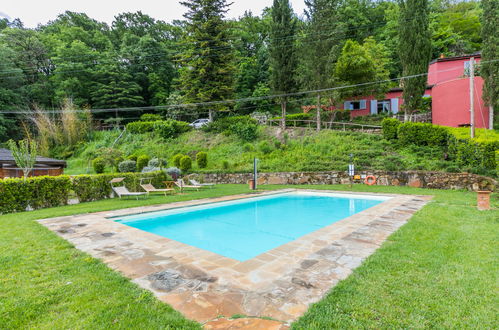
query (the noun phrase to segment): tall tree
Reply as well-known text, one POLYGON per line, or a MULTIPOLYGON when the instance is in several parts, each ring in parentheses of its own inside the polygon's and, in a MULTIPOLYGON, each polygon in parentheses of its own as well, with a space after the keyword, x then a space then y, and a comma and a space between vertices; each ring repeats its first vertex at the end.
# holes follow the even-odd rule
MULTIPOLYGON (((296 53, 295 46, 296 20, 294 16, 293 11, 288 0, 274 0, 272 10, 272 21, 270 31, 270 45, 269 50, 271 74, 271 85, 274 93, 281 94, 289 93, 295 90, 296 86, 296 53)), ((281 99, 282 123, 282 128, 285 129, 286 125, 286 107, 287 97, 283 96, 281 99)))
POLYGON ((490 120, 489 125, 492 130, 494 126, 494 114, 499 108, 499 22, 499 2, 496 0, 482 0, 482 6, 483 10, 482 19, 482 36, 483 40, 482 55, 481 74, 485 81, 484 88, 484 98, 489 107, 489 118, 490 120))
MULTIPOLYGON (((226 0, 187 0, 180 3, 189 9, 184 15, 187 20, 186 27, 185 44, 184 49, 180 57, 181 64, 179 82, 179 86, 186 102, 199 102, 220 101, 228 99, 233 95, 233 75, 234 69, 232 48, 229 42, 229 35, 227 23, 223 20, 229 6, 226 0)), ((210 120, 213 116, 212 109, 223 110, 225 106, 215 106, 209 108, 210 120)))
MULTIPOLYGON (((302 59, 303 65, 301 66, 302 72, 302 79, 306 87, 310 89, 321 89, 329 87, 333 81, 334 64, 336 61, 341 50, 343 32, 343 28, 340 23, 340 18, 338 14, 340 6, 340 1, 336 0, 306 0, 305 3, 307 7, 306 13, 307 19, 306 38, 301 49, 303 50, 302 59)), ((316 106, 317 116, 317 129, 319 130, 321 125, 320 121, 321 103, 321 95, 318 93, 316 106)))
MULTIPOLYGON (((399 55, 401 60, 403 76, 412 76, 427 73, 431 54, 431 45, 428 12, 429 14, 428 0, 399 0, 400 7, 399 26, 399 55)), ((404 121, 409 120, 413 112, 422 108, 422 98, 426 89, 427 77, 424 75, 402 79, 405 114, 404 121)))

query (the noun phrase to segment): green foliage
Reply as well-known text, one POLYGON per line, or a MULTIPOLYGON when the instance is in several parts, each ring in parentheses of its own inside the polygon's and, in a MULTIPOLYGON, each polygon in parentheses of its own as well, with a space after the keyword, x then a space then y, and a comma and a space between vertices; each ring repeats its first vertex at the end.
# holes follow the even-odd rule
POLYGON ((140 119, 141 121, 150 122, 155 121, 159 121, 163 119, 161 115, 157 114, 151 114, 147 113, 142 115, 141 115, 140 119))
POLYGON ((463 128, 447 128, 450 133, 448 152, 451 158, 455 160, 460 167, 466 168, 473 172, 486 175, 497 176, 497 172, 499 164, 497 156, 499 148, 499 134, 494 131, 482 129, 476 131, 476 138, 472 139, 468 136, 470 130, 463 128))
POLYGON ((393 140, 397 139, 398 129, 401 123, 401 122, 396 119, 392 118, 384 118, 382 122, 382 129, 384 138, 388 140, 393 140))
POLYGON ((238 138, 244 141, 254 141, 258 136, 258 125, 256 124, 242 122, 238 122, 230 126, 228 131, 232 134, 236 135, 238 138))
POLYGON ((153 132, 157 135, 165 139, 169 139, 177 136, 182 133, 186 132, 191 129, 188 123, 174 120, 159 120, 155 121, 140 121, 128 123, 126 127, 129 132, 135 134, 142 134, 150 132, 153 132))
POLYGON ((68 176, 40 176, 24 179, 13 178, 0 180, 0 214, 25 211, 28 206, 33 209, 37 209, 49 207, 53 207, 67 204, 71 187, 71 182, 68 176))
POLYGON ((154 131, 153 130, 155 121, 135 121, 137 122, 132 122, 127 124, 126 127, 127 131, 133 134, 141 134, 154 131))
POLYGON ((205 152, 200 152, 196 154, 196 161, 198 165, 199 168, 206 168, 208 164, 208 154, 205 152))
POLYGON ((137 162, 132 160, 127 160, 120 162, 118 165, 118 169, 120 173, 126 173, 135 172, 137 169, 137 162))
POLYGON ((401 123, 398 128, 397 135, 400 142, 404 145, 408 145, 412 144, 424 146, 446 146, 448 139, 448 133, 446 127, 438 126, 426 123, 419 123, 407 122, 405 123, 401 123))
POLYGON ((239 123, 250 124, 257 124, 257 121, 249 116, 230 116, 228 117, 220 118, 206 125, 202 128, 205 132, 220 133, 225 133, 225 132, 229 133, 230 127, 234 125, 239 123))
MULTIPOLYGON (((428 0, 400 0, 399 33, 399 54, 403 70, 402 73, 405 76, 419 75, 427 72, 431 54, 431 38, 429 30, 429 13, 428 0)), ((423 75, 402 80, 405 111, 408 115, 422 108, 422 97, 426 89, 427 77, 423 75)))
POLYGON ((181 154, 176 154, 173 158, 173 163, 175 167, 180 168, 180 162, 182 158, 185 155, 181 154))
POLYGON ((230 164, 229 161, 225 160, 223 160, 222 163, 222 167, 225 171, 226 170, 230 168, 230 164))
POLYGON ((264 154, 268 154, 272 152, 273 150, 272 146, 271 145, 268 141, 262 141, 258 144, 258 148, 260 152, 264 154))
POLYGON ((180 159, 180 167, 181 171, 185 173, 189 171, 192 167, 192 159, 187 154, 180 159))
POLYGON ((483 11, 481 19, 482 24, 481 37, 483 38, 482 59, 480 71, 485 83, 484 86, 484 99, 488 105, 493 106, 496 119, 499 108, 499 63, 497 60, 499 57, 499 3, 495 0, 481 0, 481 6, 483 11))
POLYGON ((162 168, 166 167, 168 163, 167 162, 165 159, 161 158, 153 158, 148 162, 148 166, 150 167, 157 168, 162 168))
POLYGON ((137 168, 136 167, 137 172, 141 172, 145 166, 147 166, 150 160, 150 157, 147 155, 142 155, 138 157, 137 158, 136 164, 137 168))
POLYGON ((97 157, 92 161, 92 165, 95 172, 95 173, 99 174, 104 173, 106 163, 104 159, 101 157, 97 157))

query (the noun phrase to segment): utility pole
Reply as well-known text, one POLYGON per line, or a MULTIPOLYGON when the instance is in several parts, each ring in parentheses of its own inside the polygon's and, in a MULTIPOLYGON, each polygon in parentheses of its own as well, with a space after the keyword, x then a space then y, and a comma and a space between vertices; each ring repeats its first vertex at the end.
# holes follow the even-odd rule
POLYGON ((470 123, 470 132, 471 138, 475 138, 475 120, 474 99, 474 75, 475 77, 474 70, 474 58, 473 56, 470 60, 469 71, 469 75, 470 97, 470 116, 471 114, 470 123))
POLYGON ((317 112, 316 116, 317 124, 317 131, 320 131, 321 129, 321 97, 319 92, 317 95, 317 106, 316 104, 317 110, 316 108, 317 112))

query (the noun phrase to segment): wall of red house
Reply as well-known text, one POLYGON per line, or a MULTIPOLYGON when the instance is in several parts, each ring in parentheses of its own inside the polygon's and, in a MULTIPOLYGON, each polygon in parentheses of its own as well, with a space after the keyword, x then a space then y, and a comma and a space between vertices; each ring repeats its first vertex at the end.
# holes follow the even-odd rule
MULTIPOLYGON (((432 120, 433 124, 453 127, 470 124, 470 112, 469 77, 465 77, 442 82, 433 87, 432 112, 432 120)), ((482 99, 483 78, 479 77, 475 77, 475 94, 474 98, 475 116, 475 124, 477 128, 488 128, 489 122, 489 112, 482 99)))
MULTIPOLYGON (((454 79, 457 79, 464 76, 465 66, 465 62, 468 62, 471 58, 467 57, 462 59, 454 59, 446 61, 445 59, 441 59, 438 61, 430 64, 428 74, 428 84, 432 85, 447 81, 454 79)), ((480 57, 475 57, 475 62, 478 63, 481 61, 480 57)))

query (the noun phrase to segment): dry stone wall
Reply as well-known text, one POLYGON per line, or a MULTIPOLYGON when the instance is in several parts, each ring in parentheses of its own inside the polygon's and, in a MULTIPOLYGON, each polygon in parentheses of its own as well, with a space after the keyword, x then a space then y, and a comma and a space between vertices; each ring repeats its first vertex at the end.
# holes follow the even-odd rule
MULTIPOLYGON (((495 191, 498 182, 495 179, 468 173, 456 173, 436 172, 414 171, 390 172, 384 171, 368 171, 361 173, 364 175, 374 175, 377 179, 377 185, 391 186, 408 186, 421 188, 442 189, 463 189, 472 191, 483 190, 488 190, 495 191)), ((267 173, 259 173, 258 185, 267 184, 283 185, 304 184, 316 185, 333 184, 346 184, 350 183, 350 178, 346 172, 334 171, 326 172, 289 172, 267 173)), ((205 181, 223 184, 242 184, 253 178, 253 173, 211 173, 209 174, 203 174, 205 181)))

